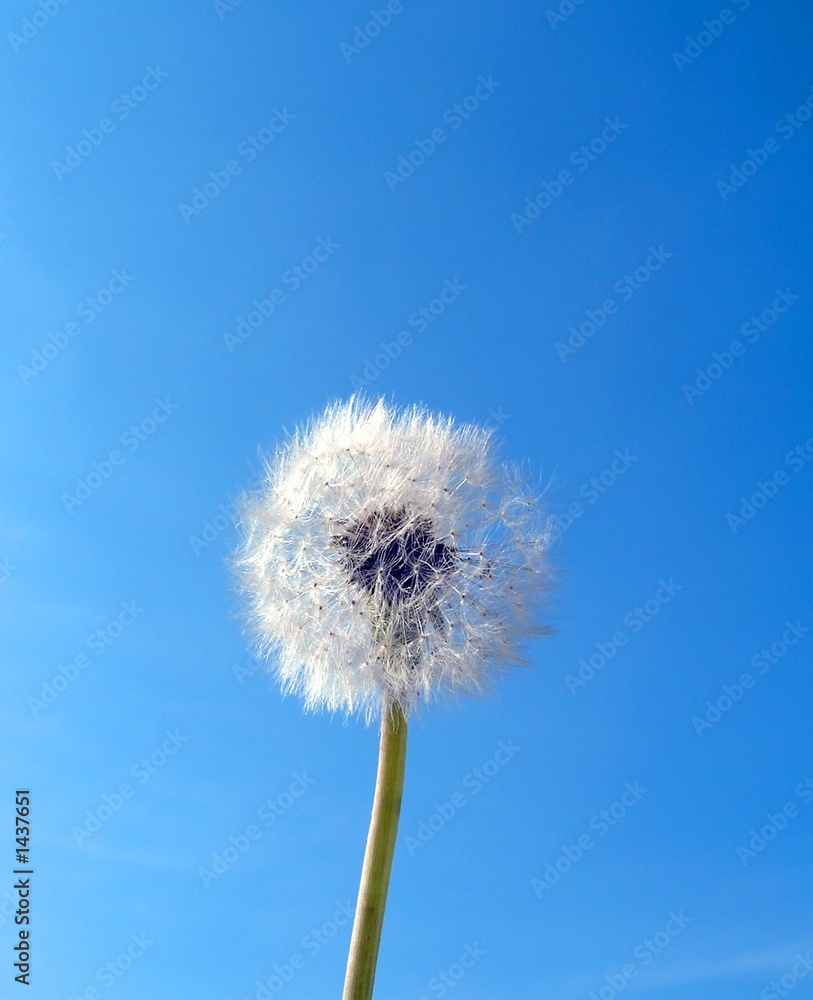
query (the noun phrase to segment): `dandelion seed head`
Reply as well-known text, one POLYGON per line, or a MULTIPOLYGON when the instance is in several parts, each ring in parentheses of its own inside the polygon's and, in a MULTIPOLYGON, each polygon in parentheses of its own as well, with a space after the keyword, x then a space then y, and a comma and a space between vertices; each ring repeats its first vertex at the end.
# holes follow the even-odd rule
POLYGON ((542 630, 538 618, 550 590, 550 522, 519 470, 498 461, 490 431, 414 407, 400 409, 356 397, 330 407, 295 434, 266 461, 262 487, 244 497, 241 512, 242 541, 234 561, 259 653, 268 657, 284 691, 303 695, 306 707, 376 716, 386 700, 398 703, 406 714, 442 694, 482 692, 490 675, 522 659, 522 640, 542 630))

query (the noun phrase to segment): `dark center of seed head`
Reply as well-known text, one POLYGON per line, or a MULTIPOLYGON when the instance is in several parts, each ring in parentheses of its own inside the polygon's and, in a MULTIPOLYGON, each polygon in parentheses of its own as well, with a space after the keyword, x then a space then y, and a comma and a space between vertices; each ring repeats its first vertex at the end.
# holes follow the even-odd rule
POLYGON ((403 509, 376 511, 349 526, 335 541, 345 550, 345 564, 352 582, 361 586, 372 596, 381 595, 390 606, 413 600, 418 597, 443 574, 451 570, 455 561, 455 551, 453 547, 435 537, 431 520, 425 517, 415 517, 403 509))

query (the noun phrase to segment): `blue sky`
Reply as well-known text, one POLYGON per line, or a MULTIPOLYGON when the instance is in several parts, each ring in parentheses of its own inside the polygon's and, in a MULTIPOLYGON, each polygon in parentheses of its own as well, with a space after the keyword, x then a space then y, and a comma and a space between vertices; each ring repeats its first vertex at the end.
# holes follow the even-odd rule
POLYGON ((411 729, 405 800, 378 975, 377 1000, 629 997, 732 1000, 811 991, 807 950, 811 945, 810 512, 813 459, 810 387, 811 12, 806 4, 722 3, 379 4, 263 4, 255 0, 118 6, 11 0, 2 13, 2 192, 0 196, 4 486, 0 511, 4 835, 0 881, 1 995, 13 996, 13 792, 31 788, 33 999, 339 997, 374 779, 377 733, 354 721, 304 714, 248 656, 225 561, 236 539, 231 502, 256 474, 259 455, 310 413, 357 388, 495 426, 506 455, 527 462, 558 522, 555 636, 529 647, 531 667, 513 672, 489 699, 427 712, 411 729))

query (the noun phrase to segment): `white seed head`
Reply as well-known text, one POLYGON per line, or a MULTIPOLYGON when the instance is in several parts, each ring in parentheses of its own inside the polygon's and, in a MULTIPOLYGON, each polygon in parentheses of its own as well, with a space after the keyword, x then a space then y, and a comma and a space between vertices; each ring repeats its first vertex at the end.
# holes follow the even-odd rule
POLYGON ((259 654, 270 657, 283 690, 302 694, 308 708, 324 707, 374 717, 384 704, 396 702, 409 715, 423 702, 445 693, 480 693, 491 671, 521 660, 520 641, 541 630, 538 616, 550 589, 550 522, 518 470, 497 462, 490 431, 414 407, 402 410, 353 398, 330 407, 297 433, 266 462, 262 488, 243 497, 241 515, 242 540, 234 565, 247 600, 259 654))

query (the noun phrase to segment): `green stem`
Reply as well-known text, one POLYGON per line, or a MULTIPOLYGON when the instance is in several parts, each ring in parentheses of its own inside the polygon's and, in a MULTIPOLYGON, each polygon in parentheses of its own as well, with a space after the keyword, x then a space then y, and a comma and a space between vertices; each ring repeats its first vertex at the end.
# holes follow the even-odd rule
POLYGON ((371 1000, 400 810, 404 777, 407 739, 407 722, 399 706, 385 704, 383 709, 379 760, 372 814, 362 871, 342 1000, 371 1000))

